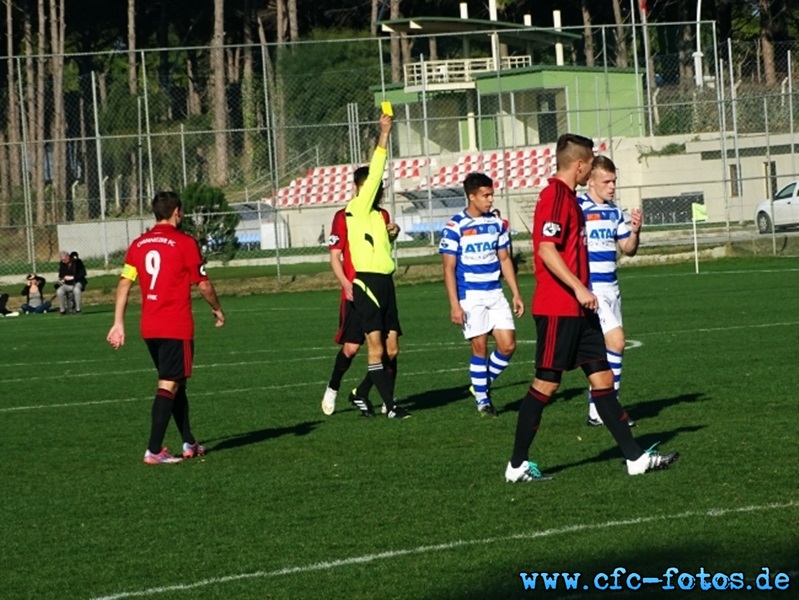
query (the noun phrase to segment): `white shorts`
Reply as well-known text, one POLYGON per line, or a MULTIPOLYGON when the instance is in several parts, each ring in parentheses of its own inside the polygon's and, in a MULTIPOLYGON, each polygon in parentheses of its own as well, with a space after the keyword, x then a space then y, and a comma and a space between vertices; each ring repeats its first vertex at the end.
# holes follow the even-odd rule
POLYGON ((490 332, 495 329, 502 330, 515 330, 515 325, 510 306, 502 290, 471 292, 467 293, 467 297, 459 302, 465 314, 465 322, 463 328, 464 338, 470 339, 490 332))
POLYGON ((607 334, 611 330, 622 327, 622 316, 620 292, 618 287, 615 286, 607 288, 592 289, 598 300, 598 314, 603 334, 607 334))

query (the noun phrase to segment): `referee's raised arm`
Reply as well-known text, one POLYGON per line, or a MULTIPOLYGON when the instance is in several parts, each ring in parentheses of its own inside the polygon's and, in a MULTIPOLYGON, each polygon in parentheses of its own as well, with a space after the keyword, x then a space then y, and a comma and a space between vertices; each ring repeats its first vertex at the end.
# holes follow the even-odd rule
POLYGON ((368 214, 372 209, 375 197, 380 187, 384 173, 387 159, 387 148, 389 136, 393 125, 393 118, 385 114, 381 114, 379 121, 380 127, 380 135, 368 171, 368 175, 355 198, 347 205, 347 212, 353 215, 368 214))

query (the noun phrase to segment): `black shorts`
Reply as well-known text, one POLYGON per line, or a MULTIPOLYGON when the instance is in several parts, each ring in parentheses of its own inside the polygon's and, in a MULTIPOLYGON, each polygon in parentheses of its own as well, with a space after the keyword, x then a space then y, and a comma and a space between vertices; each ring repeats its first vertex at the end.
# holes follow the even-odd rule
POLYGON ((376 331, 396 331, 401 334, 394 284, 392 275, 372 273, 358 273, 353 283, 353 301, 350 306, 353 314, 364 334, 376 331))
POLYGON ((335 343, 340 344, 350 343, 362 345, 364 341, 364 333, 359 321, 354 315, 354 311, 352 307, 352 302, 348 301, 342 294, 340 305, 339 322, 339 327, 334 339, 335 343))
POLYGON ((159 339, 144 339, 158 372, 159 380, 181 381, 190 377, 192 372, 194 345, 193 340, 159 339))
POLYGON ((591 313, 587 316, 577 317, 549 316, 534 315, 537 331, 536 368, 560 371, 568 371, 588 363, 602 361, 608 369, 605 343, 599 319, 596 313, 591 313))

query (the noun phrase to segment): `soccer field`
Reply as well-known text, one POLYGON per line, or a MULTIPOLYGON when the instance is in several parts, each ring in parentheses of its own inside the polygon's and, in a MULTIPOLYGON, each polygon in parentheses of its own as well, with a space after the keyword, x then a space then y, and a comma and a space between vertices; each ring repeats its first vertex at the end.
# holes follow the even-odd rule
MULTIPOLYGON (((469 346, 451 323, 443 283, 397 287, 403 330, 396 396, 414 414, 410 420, 364 419, 346 402, 346 393, 365 373, 365 353, 357 357, 343 384, 334 416, 325 417, 319 406, 337 348, 331 341, 337 322, 338 292, 330 291, 223 298, 229 324, 216 330, 206 305, 196 303, 197 345, 195 371, 188 388, 195 434, 208 449, 208 456, 176 465, 143 465, 156 374, 138 334, 138 306, 129 309, 127 346, 115 352, 103 341, 112 320, 112 306, 87 307, 83 316, 32 315, 0 320, 2 398, 0 402, 0 599, 152 599, 372 598, 441 599, 607 597, 596 590, 618 566, 626 570, 614 596, 681 598, 698 594, 679 589, 678 573, 742 574, 747 597, 766 598, 777 593, 756 590, 762 570, 787 573, 789 589, 779 597, 795 597, 799 589, 797 395, 799 347, 799 264, 796 259, 726 260, 703 264, 700 276, 687 264, 622 269, 620 273, 627 338, 621 400, 639 424, 634 433, 645 447, 660 441, 663 451, 680 451, 681 459, 669 470, 630 478, 608 431, 586 426, 586 393, 581 372, 568 374, 553 406, 547 409, 531 457, 555 480, 525 485, 505 483, 503 474, 512 446, 517 406, 533 374, 534 326, 528 313, 517 323, 518 351, 492 393, 500 417, 480 419, 468 391, 469 346), (577 590, 567 591, 562 580, 551 590, 525 590, 520 573, 581 573, 577 590), (629 574, 661 579, 671 566, 673 591, 659 591, 666 582, 635 585, 629 574)), ((533 277, 524 274, 520 281, 528 311, 533 277)), ((166 442, 177 450, 180 439, 172 424, 166 442)), ((709 591, 700 597, 742 597, 734 593, 709 591)))

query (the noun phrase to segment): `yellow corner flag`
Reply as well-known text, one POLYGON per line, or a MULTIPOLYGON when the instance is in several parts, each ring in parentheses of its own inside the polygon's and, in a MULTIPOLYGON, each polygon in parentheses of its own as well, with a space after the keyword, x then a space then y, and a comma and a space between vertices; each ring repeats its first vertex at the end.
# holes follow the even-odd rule
POLYGON ((692 203, 692 221, 705 221, 708 219, 707 208, 704 204, 692 203))

